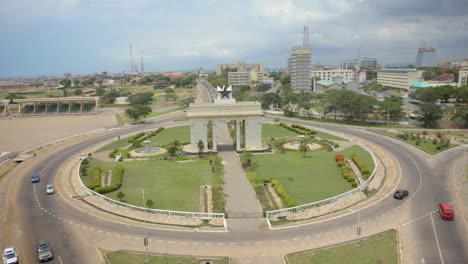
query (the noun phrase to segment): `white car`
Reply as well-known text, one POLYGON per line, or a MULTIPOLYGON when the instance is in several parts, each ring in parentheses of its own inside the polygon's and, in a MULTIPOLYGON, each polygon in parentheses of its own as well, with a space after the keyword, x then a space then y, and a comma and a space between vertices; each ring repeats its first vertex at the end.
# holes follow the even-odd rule
POLYGON ((46 193, 49 194, 53 194, 55 192, 54 188, 52 184, 48 184, 46 187, 46 193))
POLYGON ((19 262, 19 260, 17 252, 15 248, 13 247, 7 247, 9 248, 5 248, 3 254, 3 260, 4 264, 18 264, 19 262))

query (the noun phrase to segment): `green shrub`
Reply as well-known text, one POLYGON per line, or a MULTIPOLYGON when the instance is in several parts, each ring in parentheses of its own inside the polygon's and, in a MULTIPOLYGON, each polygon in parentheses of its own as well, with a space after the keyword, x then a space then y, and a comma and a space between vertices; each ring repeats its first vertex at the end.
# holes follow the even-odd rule
POLYGON ((344 162, 339 162, 336 164, 340 167, 345 167, 348 165, 344 162))
POLYGON ((81 163, 84 167, 85 166, 89 165, 89 160, 88 159, 84 159, 81 163))
POLYGON ((145 132, 141 132, 133 136, 128 138, 128 142, 131 143, 135 143, 133 142, 140 138, 144 136, 145 134, 145 132))
POLYGON ((99 167, 94 167, 91 172, 92 178, 92 182, 91 184, 86 186, 87 187, 90 189, 94 189, 100 186, 101 186, 101 168, 99 167))
POLYGON ((349 176, 351 177, 347 177, 347 181, 350 182, 351 182, 355 181, 355 177, 353 176, 349 176))
POLYGON ((346 172, 342 173, 343 178, 346 179, 349 177, 350 177, 353 175, 349 172, 346 172))
POLYGON ((353 182, 351 183, 352 187, 357 187, 358 183, 357 185, 357 182, 353 182))
POLYGON ((116 156, 118 151, 120 151, 118 149, 114 149, 114 150, 110 152, 108 156, 110 157, 108 158, 115 158, 115 156, 116 156))
POLYGON ((189 158, 185 155, 179 155, 177 158, 177 160, 182 161, 189 160, 189 158))
POLYGON ((271 183, 277 194, 281 197, 283 202, 286 207, 292 207, 297 205, 297 204, 286 192, 280 182, 276 180, 272 180, 271 183))
POLYGON ((352 170, 348 167, 341 167, 340 169, 342 173, 345 172, 349 172, 352 170))
POLYGON ((423 135, 427 135, 427 131, 423 131, 422 133, 423 135))

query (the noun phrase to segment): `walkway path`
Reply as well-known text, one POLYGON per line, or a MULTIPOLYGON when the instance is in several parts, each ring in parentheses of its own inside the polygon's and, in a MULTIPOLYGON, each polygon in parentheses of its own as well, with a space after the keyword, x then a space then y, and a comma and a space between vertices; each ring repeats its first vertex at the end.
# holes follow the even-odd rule
MULTIPOLYGON (((229 221, 231 230, 243 224, 239 221, 247 221, 244 219, 234 219, 237 218, 260 218, 258 224, 266 222, 262 217, 262 208, 257 198, 254 190, 248 181, 241 165, 239 157, 234 149, 227 125, 219 122, 215 128, 216 140, 219 154, 224 162, 224 192, 226 196, 226 211, 230 219, 229 221)), ((249 224, 254 224, 255 221, 249 220, 249 224)))

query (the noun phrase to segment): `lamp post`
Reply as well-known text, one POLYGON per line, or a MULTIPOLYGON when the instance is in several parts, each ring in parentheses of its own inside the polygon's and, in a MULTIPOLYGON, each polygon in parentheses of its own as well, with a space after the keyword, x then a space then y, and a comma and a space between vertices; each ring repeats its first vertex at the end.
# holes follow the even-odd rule
MULTIPOLYGON (((146 230, 145 229, 144 238, 144 243, 146 255, 145 256, 145 263, 148 263, 148 239, 146 230)), ((146 207, 145 204, 144 192, 144 188, 142 188, 142 195, 143 205, 144 209, 146 207)), ((146 224, 146 216, 144 219, 144 223, 146 224)))

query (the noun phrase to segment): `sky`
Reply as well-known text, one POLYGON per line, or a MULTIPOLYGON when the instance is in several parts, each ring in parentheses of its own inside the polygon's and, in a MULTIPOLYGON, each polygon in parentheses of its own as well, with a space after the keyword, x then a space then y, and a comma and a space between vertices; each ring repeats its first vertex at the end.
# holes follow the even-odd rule
POLYGON ((0 76, 27 76, 91 73, 98 71, 121 72, 130 70, 129 43, 133 48, 133 58, 135 65, 140 66, 141 50, 143 50, 145 71, 188 71, 196 68, 215 69, 217 64, 244 61, 263 64, 268 68, 285 68, 288 55, 293 46, 302 44, 303 25, 309 25, 309 40, 312 51, 312 62, 328 65, 338 65, 341 60, 362 57, 376 57, 379 63, 414 63, 418 47, 424 43, 437 49, 437 59, 458 58, 468 58, 468 5, 466 0, 335 0, 331 1, 313 0, 110 0, 0 0, 0 76))

